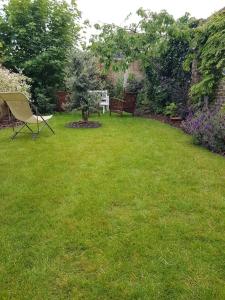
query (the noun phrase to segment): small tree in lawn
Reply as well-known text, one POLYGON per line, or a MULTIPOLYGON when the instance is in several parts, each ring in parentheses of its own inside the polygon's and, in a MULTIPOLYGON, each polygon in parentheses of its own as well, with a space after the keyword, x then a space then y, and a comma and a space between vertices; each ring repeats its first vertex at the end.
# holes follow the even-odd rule
POLYGON ((82 113, 82 118, 83 122, 88 122, 89 115, 91 110, 96 110, 97 106, 97 100, 95 96, 91 95, 89 91, 101 88, 101 82, 100 71, 95 57, 90 54, 92 53, 76 50, 73 55, 71 65, 69 71, 70 75, 67 80, 67 86, 72 92, 70 105, 70 109, 75 109, 73 108, 81 109, 82 113))

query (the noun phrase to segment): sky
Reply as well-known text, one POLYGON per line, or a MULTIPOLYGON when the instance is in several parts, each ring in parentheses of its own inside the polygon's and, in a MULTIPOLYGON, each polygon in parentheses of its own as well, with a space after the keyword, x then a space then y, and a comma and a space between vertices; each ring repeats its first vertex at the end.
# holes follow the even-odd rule
MULTIPOLYGON (((91 23, 114 23, 118 25, 122 25, 126 17, 129 13, 135 13, 138 8, 142 7, 145 9, 149 9, 153 11, 158 12, 163 9, 165 9, 176 18, 181 17, 185 12, 189 12, 193 16, 197 18, 206 18, 216 11, 224 7, 225 5, 225 0, 76 0, 79 9, 82 13, 83 19, 89 19, 91 23)), ((6 0, 0 0, 0 7, 8 1, 6 0)), ((71 0, 66 1, 71 2, 71 0)))
POLYGON ((189 12, 193 16, 197 18, 206 18, 216 11, 224 7, 225 5, 225 0, 77 0, 78 7, 82 13, 83 19, 89 19, 91 23, 114 23, 121 26, 124 22, 124 20, 129 13, 135 13, 138 8, 142 7, 145 9, 149 9, 153 11, 158 12, 163 9, 165 9, 176 18, 181 17, 185 12, 189 12))

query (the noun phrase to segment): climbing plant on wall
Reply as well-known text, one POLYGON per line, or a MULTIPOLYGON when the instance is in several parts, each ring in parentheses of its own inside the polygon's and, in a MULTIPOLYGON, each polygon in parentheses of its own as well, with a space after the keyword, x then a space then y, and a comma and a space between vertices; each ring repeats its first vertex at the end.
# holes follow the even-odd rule
POLYGON ((214 101, 214 94, 219 82, 223 75, 223 70, 225 66, 225 8, 211 16, 208 20, 202 22, 202 24, 196 29, 194 38, 192 42, 193 50, 188 57, 185 66, 189 65, 192 60, 196 59, 197 63, 197 67, 200 74, 200 81, 191 87, 191 95, 194 102, 203 103, 204 96, 208 96, 210 101, 214 101))

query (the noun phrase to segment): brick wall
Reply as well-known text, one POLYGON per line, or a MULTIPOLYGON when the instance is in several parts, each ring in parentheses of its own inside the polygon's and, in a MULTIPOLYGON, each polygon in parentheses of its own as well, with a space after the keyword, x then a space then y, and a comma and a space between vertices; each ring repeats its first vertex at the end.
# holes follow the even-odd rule
POLYGON ((115 85, 118 79, 123 78, 124 82, 124 86, 126 83, 127 79, 129 75, 130 74, 134 74, 136 79, 139 80, 145 79, 144 78, 144 73, 141 68, 141 63, 140 65, 139 61, 134 61, 134 62, 130 64, 126 72, 114 72, 111 70, 107 76, 110 81, 115 85))
POLYGON ((129 74, 133 74, 135 76, 136 80, 140 80, 140 82, 143 78, 144 80, 144 73, 141 68, 141 65, 139 61, 136 61, 132 62, 129 66, 127 71, 125 72, 124 77, 124 84, 125 86, 128 79, 129 75, 129 74))
POLYGON ((107 79, 115 86, 116 84, 119 79, 123 78, 124 74, 123 72, 115 72, 111 70, 110 69, 108 76, 107 74, 107 79))
POLYGON ((225 75, 224 77, 219 83, 218 87, 216 91, 216 100, 220 102, 221 103, 225 103, 225 75))
POLYGON ((198 73, 197 65, 197 61, 195 60, 193 60, 192 65, 192 73, 191 80, 191 84, 195 84, 199 81, 201 77, 199 71, 198 73))

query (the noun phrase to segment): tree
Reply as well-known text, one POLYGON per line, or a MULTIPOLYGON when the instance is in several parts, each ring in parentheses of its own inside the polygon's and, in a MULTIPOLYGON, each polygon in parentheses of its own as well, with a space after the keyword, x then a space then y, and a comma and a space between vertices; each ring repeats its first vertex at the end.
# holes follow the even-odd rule
POLYGON ((76 108, 81 109, 82 113, 82 118, 84 122, 88 121, 90 111, 96 108, 96 103, 98 99, 95 99, 95 96, 90 94, 90 90, 97 90, 102 88, 101 83, 102 85, 101 74, 99 64, 95 57, 88 51, 83 51, 77 50, 72 54, 72 58, 68 72, 67 86, 70 91, 72 91, 70 106, 71 109, 76 108))
POLYGON ((48 0, 10 0, 1 12, 0 23, 0 41, 2 45, 1 51, 3 58, 3 65, 15 71, 22 70, 24 74, 32 79, 32 93, 39 106, 42 111, 47 111, 53 109, 55 101, 54 97, 56 90, 64 88, 65 67, 67 62, 67 54, 78 38, 79 27, 77 23, 79 18, 80 13, 77 9, 75 1, 70 6, 66 1, 48 0))

